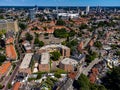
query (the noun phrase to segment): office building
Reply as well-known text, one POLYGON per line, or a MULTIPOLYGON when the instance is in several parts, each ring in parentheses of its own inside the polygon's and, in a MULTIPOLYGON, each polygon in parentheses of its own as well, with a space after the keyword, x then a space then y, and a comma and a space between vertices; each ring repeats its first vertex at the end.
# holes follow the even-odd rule
POLYGON ((34 9, 30 9, 29 12, 29 16, 31 20, 35 20, 35 18, 36 10, 33 8, 34 9))
POLYGON ((90 7, 88 5, 86 8, 86 15, 89 13, 90 9, 90 7))

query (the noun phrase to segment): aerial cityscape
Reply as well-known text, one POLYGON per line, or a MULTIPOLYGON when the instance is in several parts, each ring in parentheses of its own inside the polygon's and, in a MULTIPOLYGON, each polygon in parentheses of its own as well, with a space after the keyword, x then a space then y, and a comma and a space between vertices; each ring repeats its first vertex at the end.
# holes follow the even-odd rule
POLYGON ((1 0, 0 3, 0 90, 120 90, 120 0, 58 0, 21 0, 1 0))

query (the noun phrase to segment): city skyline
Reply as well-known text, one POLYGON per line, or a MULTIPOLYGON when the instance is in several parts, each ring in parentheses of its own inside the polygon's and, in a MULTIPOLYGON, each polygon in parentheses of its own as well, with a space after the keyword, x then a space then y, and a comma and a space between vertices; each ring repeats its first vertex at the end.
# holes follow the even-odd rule
POLYGON ((112 0, 20 0, 22 1, 16 0, 1 0, 0 6, 32 6, 36 5, 41 6, 120 6, 120 0, 114 0, 116 1, 112 0))

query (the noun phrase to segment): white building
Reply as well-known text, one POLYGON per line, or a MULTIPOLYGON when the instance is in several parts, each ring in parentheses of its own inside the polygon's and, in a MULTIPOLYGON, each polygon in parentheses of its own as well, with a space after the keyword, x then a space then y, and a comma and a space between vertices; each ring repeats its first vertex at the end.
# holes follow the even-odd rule
POLYGON ((86 14, 88 14, 90 10, 90 6, 87 6, 86 9, 86 14))
POLYGON ((19 68, 19 72, 27 73, 31 73, 31 70, 29 66, 30 66, 31 61, 33 54, 34 53, 29 53, 25 54, 25 55, 21 64, 19 68))
POLYGON ((79 17, 79 13, 58 13, 58 16, 61 17, 65 17, 74 18, 78 18, 79 17))

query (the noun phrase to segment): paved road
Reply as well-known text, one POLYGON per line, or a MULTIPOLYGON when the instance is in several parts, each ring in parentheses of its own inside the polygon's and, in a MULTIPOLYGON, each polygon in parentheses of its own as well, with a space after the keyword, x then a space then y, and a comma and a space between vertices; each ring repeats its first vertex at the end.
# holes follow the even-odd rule
POLYGON ((17 63, 17 65, 14 70, 10 77, 9 76, 8 80, 6 80, 5 84, 4 82, 5 88, 4 86, 3 90, 8 90, 7 84, 10 83, 11 84, 19 69, 20 61, 17 63))
MULTIPOLYGON (((14 79, 19 69, 19 67, 21 63, 21 61, 24 55, 24 54, 22 54, 21 48, 19 47, 19 43, 18 43, 18 35, 16 36, 16 38, 15 38, 16 40, 15 40, 15 44, 17 47, 20 56, 20 59, 18 60, 18 62, 16 62, 16 67, 14 69, 11 75, 8 77, 8 79, 4 82, 5 87, 3 88, 3 90, 8 90, 8 87, 7 86, 9 82, 11 84, 14 78, 14 79)), ((18 33, 19 34, 19 33, 18 33)))
POLYGON ((86 75, 87 76, 89 72, 95 64, 96 64, 101 61, 103 60, 101 59, 96 58, 95 60, 91 62, 88 66, 83 68, 83 66, 79 66, 78 69, 79 69, 75 79, 77 80, 81 74, 82 73, 86 75))
POLYGON ((101 59, 96 58, 96 59, 91 62, 88 67, 83 69, 82 73, 86 75, 88 75, 89 71, 91 70, 94 65, 103 60, 101 59))

